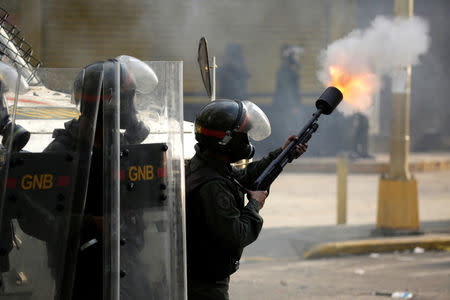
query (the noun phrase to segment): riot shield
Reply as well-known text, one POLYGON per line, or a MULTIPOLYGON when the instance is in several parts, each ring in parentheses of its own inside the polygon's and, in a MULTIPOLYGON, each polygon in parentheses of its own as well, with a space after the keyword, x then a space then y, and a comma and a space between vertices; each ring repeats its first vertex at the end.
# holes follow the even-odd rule
MULTIPOLYGON (((134 80, 128 77, 132 75, 128 73, 124 76, 121 76, 121 64, 117 61, 109 61, 104 63, 103 98, 103 182, 103 246, 103 266, 104 270, 103 277, 103 299, 119 300, 120 294, 120 254, 119 244, 120 232, 119 228, 120 216, 120 188, 119 184, 120 174, 120 162, 119 158, 120 146, 120 122, 121 94, 123 94, 123 104, 133 100, 131 96, 133 87, 127 80, 134 80)), ((126 67, 123 67, 122 73, 126 71, 126 67)))
POLYGON ((208 97, 211 97, 212 94, 210 68, 208 52, 206 37, 202 37, 199 42, 197 59, 199 66, 201 75, 208 97))
MULTIPOLYGON (((83 91, 91 105, 89 115, 81 116, 75 105, 71 103, 70 93, 63 93, 64 89, 52 90, 43 85, 30 86, 27 92, 19 94, 20 88, 9 87, 5 95, 5 102, 9 110, 10 131, 2 131, 0 215, 0 299, 70 299, 73 285, 77 256, 80 245, 79 235, 84 219, 84 210, 96 124, 96 118, 100 96, 100 80, 88 89, 84 86, 83 91), (31 134, 30 140, 22 147, 14 147, 18 127, 31 134)), ((53 69, 41 69, 40 73, 51 78, 58 78, 57 86, 72 87, 77 70, 72 70, 69 76, 62 77, 51 75, 60 71, 53 69)), ((94 77, 101 78, 103 70, 96 70, 94 77)))
POLYGON ((106 299, 186 299, 184 212, 184 172, 182 104, 182 62, 144 62, 124 56, 115 61, 105 63, 104 95, 108 95, 103 103, 103 140, 104 144, 103 169, 103 182, 105 190, 103 196, 104 222, 104 263, 108 268, 104 278, 104 295, 108 295, 106 299))

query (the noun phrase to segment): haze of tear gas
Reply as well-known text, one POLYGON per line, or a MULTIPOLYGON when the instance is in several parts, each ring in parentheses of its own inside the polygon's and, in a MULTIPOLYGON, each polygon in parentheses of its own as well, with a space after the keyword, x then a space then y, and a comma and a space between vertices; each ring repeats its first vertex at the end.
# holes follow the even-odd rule
POLYGON ((420 17, 390 19, 383 16, 377 16, 368 28, 355 30, 343 38, 335 41, 320 53, 319 59, 321 68, 318 72, 318 79, 326 86, 333 85, 340 89, 344 96, 344 102, 338 108, 345 114, 350 114, 356 111, 364 112, 372 105, 374 94, 381 88, 382 76, 391 74, 393 70, 410 65, 417 65, 420 61, 420 56, 427 52, 430 42, 428 22, 420 17))

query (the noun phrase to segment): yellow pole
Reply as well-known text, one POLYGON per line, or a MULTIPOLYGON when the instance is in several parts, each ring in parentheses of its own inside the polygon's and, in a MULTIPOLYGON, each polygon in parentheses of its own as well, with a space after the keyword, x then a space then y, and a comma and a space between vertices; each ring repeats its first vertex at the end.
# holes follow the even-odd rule
POLYGON ((345 154, 341 154, 337 156, 337 224, 346 224, 347 218, 347 185, 348 163, 348 156, 345 154))
MULTIPOLYGON (((419 229, 419 223, 417 181, 411 177, 409 170, 409 152, 410 140, 409 133, 410 111, 411 73, 411 66, 410 65, 397 69, 392 75, 392 115, 390 149, 390 167, 387 176, 380 178, 379 185, 377 221, 377 229, 392 231, 405 230, 410 231, 419 229)), ((395 0, 394 7, 395 16, 402 17, 412 17, 414 0, 395 0)))
POLYGON ((399 180, 409 180, 411 177, 408 164, 409 160, 409 148, 410 144, 409 127, 410 96, 411 74, 411 67, 409 66, 396 70, 392 75, 392 109, 391 128, 390 151, 390 159, 389 178, 399 180))

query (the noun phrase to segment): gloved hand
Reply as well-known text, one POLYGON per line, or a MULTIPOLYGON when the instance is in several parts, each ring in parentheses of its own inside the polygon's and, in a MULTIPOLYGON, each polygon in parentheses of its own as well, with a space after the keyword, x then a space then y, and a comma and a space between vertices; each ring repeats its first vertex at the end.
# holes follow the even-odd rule
POLYGON ((260 205, 260 210, 264 205, 265 201, 266 197, 267 199, 268 193, 267 191, 248 191, 247 196, 248 200, 252 199, 256 200, 260 205))

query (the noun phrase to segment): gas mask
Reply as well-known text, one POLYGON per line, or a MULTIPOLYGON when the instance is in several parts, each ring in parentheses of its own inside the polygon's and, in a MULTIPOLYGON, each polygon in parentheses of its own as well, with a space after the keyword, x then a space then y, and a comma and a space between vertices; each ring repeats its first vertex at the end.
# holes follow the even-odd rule
POLYGON ((97 110, 97 104, 92 100, 107 101, 114 96, 114 91, 120 90, 120 129, 126 130, 121 137, 121 143, 126 144, 138 144, 144 141, 150 133, 149 127, 142 121, 138 119, 138 110, 137 112, 135 101, 139 101, 136 92, 138 90, 145 94, 149 94, 158 84, 158 80, 153 70, 145 63, 133 57, 123 55, 114 59, 110 59, 105 62, 96 62, 84 68, 76 77, 72 93, 72 102, 80 107, 81 115, 89 119, 93 119, 97 110), (100 96, 97 95, 99 89, 103 90, 100 96))
POLYGON ((150 131, 149 127, 143 122, 138 120, 136 113, 127 113, 121 112, 121 129, 125 129, 125 133, 124 133, 122 142, 125 144, 139 144, 143 142, 147 137, 149 135, 150 131))
POLYGON ((138 144, 144 141, 150 133, 149 127, 142 121, 138 120, 138 112, 136 108, 136 103, 145 103, 148 101, 146 97, 155 89, 158 83, 158 79, 155 73, 148 65, 133 57, 125 55, 121 55, 114 59, 122 64, 122 68, 128 71, 128 76, 123 76, 124 82, 121 83, 121 99, 120 116, 121 120, 120 124, 120 128, 125 130, 123 138, 123 142, 127 144, 138 144), (135 92, 139 89, 139 93, 135 92))
POLYGON ((125 129, 125 131, 122 142, 125 144, 138 144, 142 142, 146 139, 150 132, 149 127, 143 122, 139 120, 137 116, 138 112, 135 108, 134 101, 134 96, 135 92, 132 90, 125 93, 121 93, 120 126, 121 129, 125 129))
POLYGON ((254 156, 255 152, 255 148, 254 147, 250 142, 247 134, 245 133, 235 133, 229 143, 229 155, 232 163, 236 162, 242 159, 250 159, 254 156))

